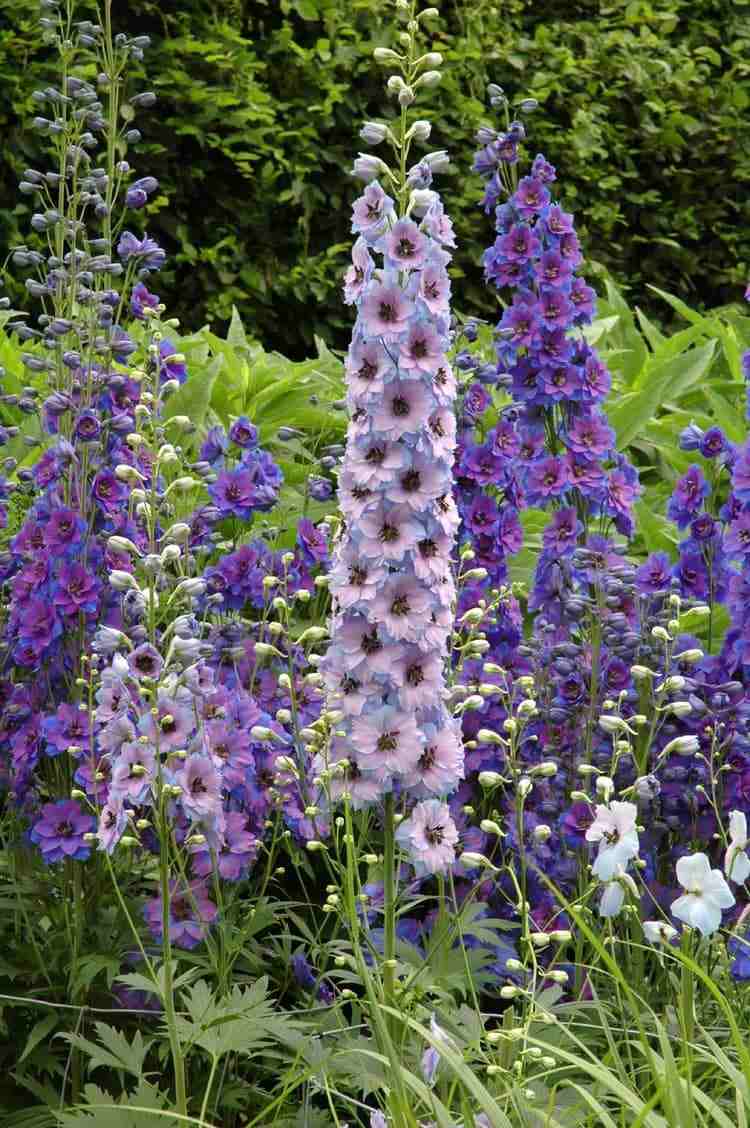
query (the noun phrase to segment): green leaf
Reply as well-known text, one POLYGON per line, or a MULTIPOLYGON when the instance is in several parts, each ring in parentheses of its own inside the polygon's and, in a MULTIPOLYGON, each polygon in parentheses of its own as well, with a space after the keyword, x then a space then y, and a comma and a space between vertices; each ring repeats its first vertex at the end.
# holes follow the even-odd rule
POLYGON ((95 954, 83 957, 78 961, 74 973, 71 977, 69 989, 71 997, 76 997, 87 989, 96 977, 103 971, 107 972, 107 983, 109 987, 120 970, 121 962, 118 957, 110 955, 99 955, 95 954))
POLYGON ((119 1030, 97 1021, 94 1025, 100 1043, 95 1043, 84 1037, 76 1034, 65 1034, 61 1036, 84 1052, 89 1057, 89 1068, 94 1069, 103 1066, 110 1069, 123 1070, 137 1077, 143 1073, 143 1065, 153 1039, 144 1039, 140 1031, 136 1031, 132 1042, 119 1030))
POLYGON ((164 411, 164 419, 179 415, 186 415, 195 425, 200 426, 204 423, 210 402, 212 389, 223 363, 222 356, 215 356, 202 373, 192 372, 186 381, 167 401, 164 411))
POLYGON ((610 422, 616 431, 618 448, 624 451, 642 430, 646 423, 655 418, 658 409, 668 397, 675 400, 697 385, 709 369, 715 354, 716 341, 710 341, 706 345, 692 348, 682 355, 660 364, 653 364, 644 378, 643 384, 637 392, 617 398, 607 405, 610 422))
POLYGON ((18 1059, 19 1064, 24 1061, 37 1045, 51 1033, 60 1024, 60 1018, 54 1011, 38 1021, 32 1028, 30 1032, 23 1051, 18 1059))

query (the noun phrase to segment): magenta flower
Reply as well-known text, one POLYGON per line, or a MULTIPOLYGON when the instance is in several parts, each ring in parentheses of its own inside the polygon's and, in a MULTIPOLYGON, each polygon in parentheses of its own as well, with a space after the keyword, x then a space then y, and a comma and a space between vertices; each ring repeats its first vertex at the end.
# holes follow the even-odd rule
POLYGON ((364 239, 359 239, 354 245, 352 253, 352 263, 346 272, 344 280, 344 299, 347 304, 351 304, 357 301, 372 273, 374 264, 364 239))
POLYGON ((155 779, 156 767, 155 753, 152 746, 136 741, 135 742, 123 744, 113 766, 110 793, 112 798, 122 803, 126 800, 135 805, 143 803, 155 779))

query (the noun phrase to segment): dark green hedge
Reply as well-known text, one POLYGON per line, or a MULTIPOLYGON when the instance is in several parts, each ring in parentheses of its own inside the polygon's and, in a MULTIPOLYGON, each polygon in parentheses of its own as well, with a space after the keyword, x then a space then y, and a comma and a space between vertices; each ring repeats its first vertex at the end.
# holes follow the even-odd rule
MULTIPOLYGON (((535 96, 542 106, 530 123, 532 150, 542 149, 558 167, 565 204, 576 211, 588 254, 608 267, 636 301, 648 305, 647 282, 708 306, 736 299, 750 268, 750 130, 748 77, 750 6, 737 0, 597 0, 503 0, 447 0, 441 7, 440 46, 446 56, 445 83, 431 96, 435 147, 449 147, 457 170, 446 182, 446 196, 462 242, 456 265, 466 275, 458 306, 490 308, 476 264, 490 236, 489 224, 476 209, 478 183, 470 171, 475 125, 486 116, 483 91, 488 81, 500 82, 512 96, 535 96)), ((374 0, 258 0, 118 0, 114 7, 119 27, 155 37, 147 59, 148 86, 160 92, 160 108, 145 120, 146 150, 138 161, 139 172, 158 175, 164 190, 148 213, 148 229, 168 247, 173 265, 159 287, 173 310, 191 323, 228 318, 233 303, 262 341, 295 356, 309 351, 314 333, 341 345, 348 319, 339 302, 339 273, 349 240, 349 206, 356 187, 348 175, 361 118, 379 113, 382 76, 371 69, 371 49, 387 40, 392 7, 374 0)), ((24 130, 35 75, 50 76, 33 34, 33 0, 0 0, 0 124, 3 159, 0 175, 0 245, 7 246, 24 226, 28 206, 15 193, 16 172, 29 160, 36 140, 24 130)))

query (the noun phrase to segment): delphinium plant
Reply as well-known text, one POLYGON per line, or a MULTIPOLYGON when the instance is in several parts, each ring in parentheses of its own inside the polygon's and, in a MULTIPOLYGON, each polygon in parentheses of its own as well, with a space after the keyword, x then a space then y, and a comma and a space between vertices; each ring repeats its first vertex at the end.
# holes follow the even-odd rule
MULTIPOLYGON (((113 33, 109 2, 97 22, 76 19, 72 3, 46 3, 41 22, 46 37, 59 53, 62 86, 37 92, 36 130, 51 142, 51 169, 27 169, 20 190, 39 202, 31 224, 38 237, 12 253, 15 266, 32 270, 26 286, 37 307, 34 315, 16 315, 9 327, 25 342, 30 385, 19 405, 25 413, 26 462, 10 462, 13 490, 2 564, 4 588, 2 732, 6 802, 3 829, 18 889, 31 890, 32 903, 17 900, 22 932, 35 958, 31 978, 55 994, 55 974, 66 973, 71 1005, 82 1003, 93 974, 137 961, 138 1003, 163 1007, 173 1065, 176 1108, 185 1115, 190 1093, 176 1015, 174 951, 204 944, 217 998, 226 996, 252 919, 238 897, 256 861, 259 893, 267 889, 283 834, 313 835, 305 817, 304 771, 278 771, 277 752, 303 747, 294 734, 319 708, 304 649, 319 636, 304 615, 327 551, 324 533, 302 521, 295 547, 284 554, 259 537, 243 545, 254 516, 274 507, 283 477, 246 417, 212 431, 196 451, 193 422, 173 406, 188 375, 185 360, 169 339, 179 327, 147 284, 166 256, 147 233, 134 234, 138 212, 158 187, 152 177, 135 178, 126 156, 140 137, 133 118, 156 100, 149 91, 125 97, 130 63, 141 59, 148 40, 113 33)), ((80 1095, 80 1055, 69 1072, 61 1070, 63 1099, 80 1095)))
POLYGON ((399 855, 409 859, 419 876, 446 875, 454 862, 457 831, 445 801, 464 775, 460 730, 448 707, 445 676, 455 594, 452 550, 458 518, 452 493, 455 379, 446 355, 450 344, 450 285, 446 269, 455 238, 432 179, 447 167, 447 154, 439 150, 412 162, 414 149, 430 137, 430 124, 411 111, 420 92, 439 83, 441 56, 419 46, 435 9, 418 10, 416 3, 400 0, 395 7, 403 21, 398 50, 378 49, 375 60, 395 70, 386 83, 400 110, 388 123, 368 122, 361 131, 366 143, 388 145, 392 160, 360 153, 353 171, 367 185, 353 207, 354 248, 345 283, 345 300, 356 307, 357 318, 346 363, 349 428, 338 488, 343 522, 336 544, 329 584, 333 602, 330 647, 322 665, 334 738, 320 762, 333 800, 343 800, 345 825, 342 891, 360 971, 368 985, 369 1016, 380 1047, 395 1068, 389 1108, 394 1125, 415 1124, 399 1069, 399 1047, 405 1028, 393 1022, 396 1003, 396 936, 401 897, 399 855), (382 950, 371 973, 364 963, 369 918, 357 910, 363 878, 352 831, 354 810, 373 810, 382 824, 382 950))

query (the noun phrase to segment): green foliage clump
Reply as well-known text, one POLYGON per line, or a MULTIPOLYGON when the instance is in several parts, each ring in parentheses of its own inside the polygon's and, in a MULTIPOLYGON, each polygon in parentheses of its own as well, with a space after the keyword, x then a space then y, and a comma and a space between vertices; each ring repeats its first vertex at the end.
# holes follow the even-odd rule
MULTIPOLYGON (((578 228, 590 252, 648 308, 646 281, 708 307, 734 300, 750 265, 750 148, 747 5, 712 0, 582 0, 563 6, 526 0, 457 0, 442 12, 437 43, 448 61, 443 85, 432 93, 433 142, 450 149, 457 168, 444 193, 461 241, 456 263, 462 308, 489 307, 478 264, 491 229, 477 222, 478 185, 468 171, 475 127, 486 115, 483 91, 488 80, 502 83, 512 99, 534 96, 541 108, 528 124, 532 149, 542 149, 559 168, 564 204, 577 213, 578 228)), ((148 229, 168 248, 172 266, 159 287, 177 314, 228 322, 236 305, 253 336, 295 358, 310 352, 316 335, 341 346, 349 326, 337 281, 349 247, 349 205, 357 188, 348 174, 360 122, 378 111, 379 78, 372 70, 371 49, 387 41, 390 9, 361 0, 196 0, 166 7, 155 0, 121 0, 117 21, 154 37, 147 64, 162 104, 146 123, 146 147, 138 168, 159 177, 163 189, 146 210, 148 229)), ((36 42, 32 16, 12 0, 0 0, 0 76, 6 97, 0 113, 5 157, 0 175, 0 239, 7 247, 26 229, 30 205, 16 195, 16 176, 31 158, 35 137, 23 128, 31 113, 29 72, 48 82, 45 59, 36 42)))

